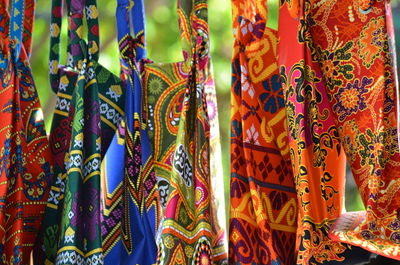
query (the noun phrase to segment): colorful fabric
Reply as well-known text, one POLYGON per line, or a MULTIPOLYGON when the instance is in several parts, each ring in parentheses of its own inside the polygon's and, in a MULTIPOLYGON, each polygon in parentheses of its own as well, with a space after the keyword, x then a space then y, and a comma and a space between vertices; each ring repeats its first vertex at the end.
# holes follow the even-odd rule
POLYGON ((284 97, 281 85, 276 57, 277 37, 276 31, 266 27, 267 15, 266 1, 251 1, 233 0, 232 4, 233 8, 233 23, 235 35, 235 40, 232 64, 233 73, 232 78, 231 105, 231 176, 229 238, 229 264, 294 264, 296 257, 295 248, 297 221, 297 203, 290 158, 284 97))
POLYGON ((51 136, 52 149, 57 161, 56 172, 46 211, 46 219, 43 225, 41 237, 38 241, 35 251, 35 262, 39 264, 103 264, 101 225, 102 218, 100 200, 100 166, 107 149, 124 114, 123 107, 125 100, 120 79, 114 75, 98 63, 99 40, 98 31, 98 16, 96 1, 67 1, 67 9, 69 13, 69 53, 67 65, 59 67, 59 49, 62 14, 62 1, 54 0, 52 16, 51 33, 50 78, 53 90, 57 91, 58 98, 51 136), (82 38, 82 30, 84 10, 88 28, 88 46, 82 38), (67 127, 60 131, 60 127, 67 127))
POLYGON ((141 67, 140 62, 145 57, 144 18, 143 1, 132 2, 127 0, 118 0, 117 17, 118 35, 121 60, 121 78, 126 96, 124 120, 113 140, 103 161, 102 171, 106 174, 102 174, 103 212, 104 219, 102 223, 103 249, 105 256, 105 264, 155 264, 157 256, 157 246, 155 238, 160 216, 160 206, 158 198, 157 180, 152 164, 150 145, 146 129, 146 118, 142 102, 142 87, 140 75, 141 67), (133 29, 134 36, 130 36, 133 29))
POLYGON ((209 54, 209 34, 207 20, 207 2, 203 0, 183 0, 178 2, 178 12, 184 58, 183 62, 163 64, 159 63, 145 63, 142 76, 145 90, 144 100, 148 115, 147 127, 153 154, 155 172, 157 177, 160 200, 163 210, 158 239, 159 252, 158 257, 158 264, 221 264, 226 262, 225 241, 225 236, 217 217, 217 213, 222 204, 217 205, 214 199, 218 197, 214 191, 215 179, 222 179, 222 175, 217 175, 220 160, 215 160, 219 154, 215 93, 209 54))
POLYGON ((120 80, 97 62, 99 49, 98 22, 98 14, 95 0, 86 1, 72 1, 69 25, 71 42, 70 47, 76 69, 79 73, 71 105, 75 109, 72 125, 71 145, 68 156, 67 177, 60 231, 61 230, 56 260, 56 264, 103 264, 102 231, 101 223, 102 219, 100 200, 101 194, 100 165, 116 129, 124 114, 123 109, 124 100, 120 80), (82 38, 83 10, 85 12, 88 28, 88 46, 82 38))
POLYGON ((29 63, 29 58, 31 43, 31 37, 34 15, 35 1, 26 0, 24 1, 12 1, 11 17, 8 13, 8 1, 1 1, 0 6, 0 77, 0 104, 1 108, 0 131, 0 236, 3 240, 0 244, 0 264, 29 264, 30 255, 41 223, 50 187, 52 162, 43 120, 43 115, 29 63))
MULTIPOLYGON (((74 116, 73 112, 74 108, 71 108, 71 102, 77 79, 77 73, 73 69, 72 56, 69 51, 67 65, 59 65, 59 50, 63 12, 61 0, 52 1, 51 31, 50 29, 50 62, 49 64, 50 84, 54 93, 56 93, 57 98, 49 139, 51 151, 54 162, 52 185, 41 229, 33 251, 33 259, 35 264, 53 264, 56 258, 58 241, 60 234, 59 224, 61 223, 62 205, 64 197, 66 176, 67 171, 66 167, 68 162, 66 155, 69 151, 72 129, 72 120, 74 116)), ((70 3, 66 6, 70 11, 70 3)))
POLYGON ((398 251, 399 197, 399 161, 398 116, 396 74, 393 64, 392 27, 390 8, 387 2, 382 0, 370 1, 314 1, 282 1, 280 10, 279 33, 279 63, 284 90, 289 131, 289 144, 299 205, 299 221, 297 245, 298 255, 296 264, 353 264, 368 259, 368 251, 396 259, 400 259, 398 251), (343 214, 345 170, 345 157, 350 165, 366 208, 364 212, 343 214))

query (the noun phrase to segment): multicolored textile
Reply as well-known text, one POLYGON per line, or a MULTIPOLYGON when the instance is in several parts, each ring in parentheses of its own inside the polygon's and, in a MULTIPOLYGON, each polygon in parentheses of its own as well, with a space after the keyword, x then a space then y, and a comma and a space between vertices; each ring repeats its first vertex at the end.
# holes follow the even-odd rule
POLYGON ((76 69, 79 73, 71 105, 75 109, 72 125, 71 145, 68 156, 67 176, 59 243, 56 260, 56 264, 103 264, 102 231, 102 218, 100 201, 101 195, 100 167, 102 159, 124 114, 123 109, 124 100, 120 80, 97 62, 99 48, 98 37, 98 14, 95 0, 72 1, 69 25, 71 42, 70 47, 76 69), (88 28, 88 46, 82 38, 83 10, 85 12, 88 28))
POLYGON ((289 132, 290 151, 299 204, 298 251, 297 264, 353 264, 368 259, 368 251, 400 260, 399 248, 400 198, 399 178, 400 162, 398 130, 398 99, 396 83, 396 73, 393 67, 392 24, 389 4, 385 0, 365 1, 342 0, 338 1, 281 1, 279 28, 279 62, 285 95, 289 132), (350 165, 366 208, 364 212, 343 214, 343 206, 346 156, 350 165))
POLYGON ((156 233, 158 226, 161 210, 158 198, 157 180, 153 167, 151 156, 150 145, 146 129, 146 117, 142 109, 142 86, 140 76, 141 65, 139 64, 146 54, 144 47, 144 13, 142 1, 138 1, 118 0, 117 17, 118 35, 121 59, 121 76, 126 97, 125 110, 125 117, 107 152, 106 157, 103 161, 102 170, 103 215, 104 219, 102 223, 103 249, 105 256, 105 264, 155 264, 157 256, 156 233), (131 37, 131 29, 135 34, 131 37))
POLYGON ((8 12, 8 1, 1 1, 0 6, 0 81, 1 85, 0 94, 1 117, 0 122, 0 236, 3 240, 0 244, 0 264, 28 264, 30 256, 42 219, 50 188, 52 160, 44 126, 43 115, 29 63, 29 59, 31 43, 31 34, 33 25, 35 1, 31 0, 10 1, 12 5, 11 18, 8 12))
MULTIPOLYGON (((57 98, 49 139, 52 156, 54 161, 53 176, 52 184, 45 214, 40 232, 33 251, 34 264, 53 264, 55 261, 60 230, 59 229, 61 220, 62 208, 61 206, 64 198, 66 173, 67 173, 66 167, 68 162, 66 154, 69 152, 72 129, 73 109, 71 106, 71 102, 78 75, 73 69, 72 56, 69 51, 67 65, 59 65, 59 50, 63 12, 61 0, 52 1, 52 11, 50 37, 51 42, 49 70, 50 78, 50 84, 57 98)), ((66 8, 70 9, 69 2, 66 8)))
POLYGON ((103 67, 97 62, 99 47, 98 24, 98 14, 95 0, 79 1, 67 1, 67 9, 69 13, 69 29, 70 37, 68 49, 70 53, 67 66, 58 67, 59 57, 59 49, 62 14, 62 1, 54 0, 53 5, 51 32, 50 78, 53 90, 57 91, 58 98, 51 138, 52 149, 57 161, 56 174, 46 211, 46 219, 42 229, 42 235, 35 250, 35 262, 39 264, 82 264, 86 263, 97 264, 103 264, 101 225, 102 219, 100 200, 101 195, 100 182, 100 166, 107 149, 124 114, 123 107, 125 100, 120 79, 103 67), (88 46, 82 38, 82 31, 84 10, 88 27, 88 46))
POLYGON ((254 1, 232 0, 234 25, 235 41, 232 65, 231 118, 231 176, 229 240, 229 264, 294 264, 296 259, 295 246, 297 222, 297 202, 290 159, 284 98, 276 58, 277 32, 266 27, 267 13, 266 1, 254 1))
POLYGON ((217 175, 220 160, 216 160, 216 156, 220 155, 216 140, 218 140, 215 92, 209 55, 209 34, 207 20, 207 2, 203 0, 182 0, 177 3, 184 58, 183 62, 163 64, 157 63, 145 63, 143 71, 143 82, 146 94, 144 98, 145 106, 148 106, 148 121, 147 125, 154 159, 154 167, 158 180, 158 186, 161 206, 163 207, 163 215, 160 226, 158 264, 221 264, 226 262, 225 241, 225 236, 217 217, 218 208, 214 199, 216 195, 213 188, 214 179, 222 179, 222 175, 217 175))

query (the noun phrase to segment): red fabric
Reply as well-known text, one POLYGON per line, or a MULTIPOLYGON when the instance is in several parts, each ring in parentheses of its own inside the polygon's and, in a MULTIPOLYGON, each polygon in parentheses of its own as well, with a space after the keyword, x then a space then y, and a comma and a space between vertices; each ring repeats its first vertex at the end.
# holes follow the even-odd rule
MULTIPOLYGON (((0 107, 1 111, 0 128, 0 239, 0 254, 1 264, 29 264, 30 255, 47 201, 51 171, 51 158, 46 134, 44 128, 43 117, 24 46, 21 50, 20 58, 13 58, 8 29, 9 23, 9 17, 6 6, 1 6, 0 11, 0 27, 2 28, 0 44, 1 48, 0 63, 0 107)), ((26 14, 33 14, 34 5, 27 3, 26 8, 26 14)), ((30 47, 30 38, 24 40, 26 45, 30 47)), ((31 24, 32 18, 26 22, 31 24)))

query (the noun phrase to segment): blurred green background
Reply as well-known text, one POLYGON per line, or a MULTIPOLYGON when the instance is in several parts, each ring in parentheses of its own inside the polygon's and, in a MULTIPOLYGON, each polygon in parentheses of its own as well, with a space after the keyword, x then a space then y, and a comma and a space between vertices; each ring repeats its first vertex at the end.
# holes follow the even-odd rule
MULTIPOLYGON (((214 68, 218 100, 222 149, 226 204, 228 207, 229 189, 229 169, 230 149, 229 145, 230 99, 231 67, 231 61, 233 41, 231 26, 231 8, 229 0, 209 0, 209 19, 211 38, 211 50, 214 68)), ((146 12, 147 47, 149 58, 157 62, 170 62, 182 60, 181 46, 176 9, 176 0, 145 0, 146 12)), ((50 5, 39 0, 37 7, 31 63, 45 117, 46 125, 48 132, 51 124, 51 118, 55 103, 55 98, 49 86, 48 75, 50 5)), ((114 73, 119 75, 119 60, 118 45, 116 39, 116 30, 115 17, 116 1, 104 1, 98 1, 100 23, 101 53, 100 62, 114 73)), ((346 186, 346 204, 347 210, 359 210, 363 207, 350 172, 348 170, 348 182, 346 186)), ((268 23, 270 27, 277 28, 277 0, 269 0, 270 15, 268 23)), ((395 6, 397 1, 392 0, 397 36, 400 36, 400 5, 395 6)), ((400 45, 400 39, 396 42, 400 45)), ((66 19, 63 24, 66 26, 66 19)))

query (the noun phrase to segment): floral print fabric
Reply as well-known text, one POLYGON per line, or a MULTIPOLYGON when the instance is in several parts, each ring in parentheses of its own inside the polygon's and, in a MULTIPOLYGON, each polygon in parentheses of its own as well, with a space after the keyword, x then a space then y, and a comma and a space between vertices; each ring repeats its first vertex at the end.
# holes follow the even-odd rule
POLYGON ((297 264, 322 264, 326 262, 333 264, 353 264, 369 258, 368 252, 372 252, 399 260, 397 234, 399 189, 397 188, 399 167, 398 110, 398 99, 396 83, 396 73, 393 65, 392 22, 390 7, 386 1, 370 1, 370 5, 364 5, 363 1, 306 1, 281 1, 279 31, 280 35, 279 50, 279 61, 286 102, 290 149, 299 206, 298 248, 297 264), (345 162, 346 157, 350 165, 367 211, 355 213, 343 213, 345 162))
POLYGON ((325 264, 358 264, 368 261, 372 253, 400 261, 400 201, 399 96, 391 10, 387 0, 280 0, 279 31, 266 27, 268 12, 265 0, 232 0, 235 43, 232 63, 231 170, 229 256, 226 252, 223 223, 218 214, 224 206, 217 188, 222 187, 216 99, 211 63, 206 0, 177 0, 184 60, 176 63, 155 63, 145 58, 144 1, 118 0, 117 15, 121 70, 120 79, 99 64, 98 14, 96 0, 67 0, 68 22, 67 66, 59 66, 59 49, 63 11, 62 0, 53 0, 51 32, 50 79, 57 101, 51 133, 47 141, 41 109, 29 64, 35 0, 14 0, 10 9, 7 1, 0 2, 0 94, 1 118, 0 125, 0 235, 4 240, 0 244, 0 264, 28 264, 34 242, 33 260, 38 264, 325 264), (344 205, 345 165, 348 161, 366 209, 359 212, 345 212, 344 205), (44 214, 45 217, 37 239, 37 233, 44 214), (87 40, 82 36, 87 26, 87 40))

